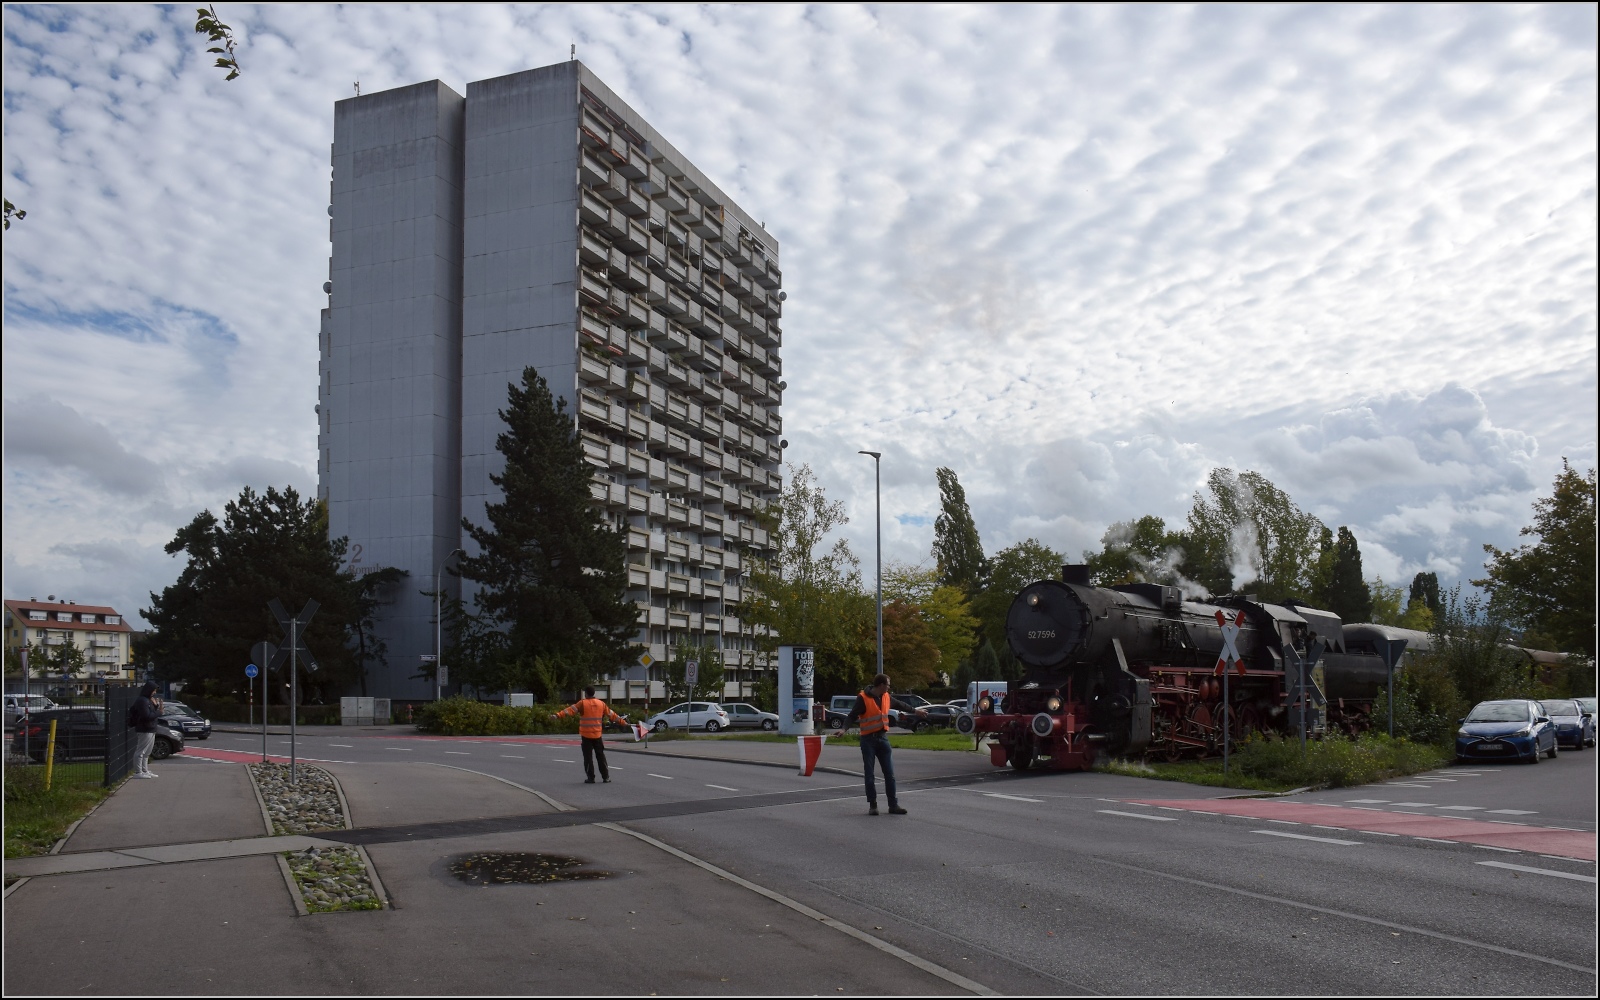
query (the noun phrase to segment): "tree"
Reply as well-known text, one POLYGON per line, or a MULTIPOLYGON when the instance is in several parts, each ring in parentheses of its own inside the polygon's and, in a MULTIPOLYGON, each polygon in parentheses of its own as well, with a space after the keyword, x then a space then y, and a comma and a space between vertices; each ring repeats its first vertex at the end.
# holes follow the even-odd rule
POLYGON ((808 464, 797 469, 790 465, 786 488, 764 515, 771 541, 772 557, 752 566, 740 613, 746 622, 766 629, 758 641, 769 652, 781 642, 812 645, 815 652, 817 691, 856 690, 876 671, 876 620, 873 597, 862 590, 858 561, 843 538, 828 544, 830 533, 848 522, 842 503, 828 500, 808 464))
POLYGON ((1107 587, 1139 582, 1179 585, 1177 566, 1181 560, 1183 540, 1180 535, 1167 532, 1164 519, 1147 514, 1133 521, 1114 522, 1101 537, 1102 549, 1099 553, 1084 552, 1083 557, 1095 586, 1107 587))
POLYGON ((1433 632, 1434 655, 1448 671, 1459 693, 1469 706, 1483 701, 1516 696, 1528 678, 1524 659, 1508 645, 1509 628, 1478 595, 1463 595, 1458 584, 1442 595, 1441 608, 1433 632))
POLYGON ((1493 610, 1525 635, 1522 640, 1529 645, 1549 644, 1559 650, 1578 653, 1593 661, 1596 655, 1596 470, 1592 467, 1581 476, 1564 458, 1562 471, 1556 477, 1551 495, 1534 501, 1534 523, 1521 529, 1520 535, 1539 539, 1506 552, 1485 544, 1487 577, 1472 582, 1486 590, 1493 610))
MULTIPOLYGON (((999 551, 992 560, 989 578, 983 590, 971 603, 971 611, 978 622, 983 638, 994 646, 997 652, 1006 646, 1005 619, 1015 595, 1028 584, 1043 579, 1058 579, 1064 559, 1061 554, 1032 538, 999 551)), ((985 677, 981 680, 1004 679, 995 677, 985 677)))
POLYGON ((892 562, 885 570, 884 587, 885 601, 898 601, 916 609, 926 628, 928 636, 938 651, 937 670, 953 676, 972 653, 976 640, 977 619, 972 615, 967 594, 958 587, 939 585, 937 572, 923 567, 914 567, 892 562))
POLYGON ((1437 614, 1441 606, 1440 590, 1437 574, 1430 571, 1416 573, 1410 585, 1408 601, 1408 613, 1419 606, 1427 611, 1430 619, 1437 614))
POLYGON ((1371 623, 1428 632, 1433 628, 1433 615, 1426 603, 1412 598, 1402 609, 1402 600, 1405 594, 1399 587, 1390 587, 1379 577, 1368 583, 1372 601, 1371 623))
POLYGON ((940 653, 930 636, 927 626, 916 607, 904 602, 896 600, 885 603, 883 610, 884 648, 884 669, 898 689, 907 690, 926 687, 936 679, 940 653))
MULTIPOLYGON (((1373 596, 1362 575, 1361 557, 1357 540, 1348 527, 1340 526, 1336 540, 1326 551, 1327 573, 1319 589, 1313 591, 1313 598, 1319 607, 1337 614, 1345 622, 1369 622, 1373 614, 1373 596)), ((1321 533, 1326 540, 1330 532, 1324 527, 1321 533)))
POLYGON ((668 698, 672 700, 706 700, 720 703, 724 699, 725 667, 721 649, 710 645, 692 646, 685 637, 680 636, 675 644, 669 648, 664 672, 668 698), (692 691, 686 683, 687 664, 691 659, 697 662, 697 679, 692 691))
POLYGON ((624 660, 637 626, 638 609, 627 599, 626 538, 590 502, 590 471, 564 400, 555 400, 542 376, 531 365, 523 370, 522 385, 508 384, 508 406, 498 414, 506 426, 495 443, 506 462, 501 473, 489 476, 503 497, 485 508, 488 526, 480 526, 463 517, 462 525, 477 547, 477 553, 459 560, 458 575, 480 585, 472 600, 483 626, 504 636, 491 658, 527 677, 537 663, 563 665, 564 676, 554 683, 585 683, 599 671, 613 669, 624 660))
POLYGON ((1268 603, 1277 603, 1309 593, 1323 525, 1314 515, 1301 511, 1288 495, 1259 473, 1218 468, 1208 476, 1208 494, 1196 492, 1185 535, 1185 559, 1179 570, 1215 594, 1249 591, 1268 603))
POLYGON ((978 593, 985 581, 988 569, 978 532, 962 488, 953 469, 943 467, 936 469, 941 501, 941 512, 935 520, 933 554, 938 569, 939 581, 942 585, 959 587, 970 595, 978 593))
POLYGON ((235 43, 230 26, 221 22, 216 13, 214 5, 204 8, 197 8, 197 17, 195 32, 207 35, 209 41, 223 43, 207 49, 207 53, 218 54, 215 66, 229 71, 224 81, 231 81, 239 76, 241 71, 235 52, 235 43))
POLYGON ((362 667, 357 638, 363 613, 361 580, 342 567, 347 540, 329 538, 326 506, 321 500, 302 500, 293 487, 258 494, 247 486, 236 500, 226 503, 222 519, 203 510, 164 547, 168 555, 186 554, 187 561, 176 582, 151 597, 151 606, 141 612, 152 628, 140 652, 154 662, 161 676, 195 685, 207 693, 242 694, 246 688, 243 667, 254 644, 264 639, 276 642, 282 631, 266 607, 276 597, 295 614, 312 597, 321 606, 302 639, 319 661, 319 672, 301 677, 308 700, 333 696, 358 679, 362 667))

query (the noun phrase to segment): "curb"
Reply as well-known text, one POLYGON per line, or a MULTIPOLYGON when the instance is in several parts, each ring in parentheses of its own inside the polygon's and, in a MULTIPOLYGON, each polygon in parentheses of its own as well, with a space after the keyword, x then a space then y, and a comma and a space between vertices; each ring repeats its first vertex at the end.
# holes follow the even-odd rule
POLYGON ((1319 790, 1327 786, 1317 785, 1306 786, 1281 792, 1266 792, 1221 796, 1217 797, 1217 801, 1226 800, 1236 800, 1287 797, 1310 791, 1319 790))

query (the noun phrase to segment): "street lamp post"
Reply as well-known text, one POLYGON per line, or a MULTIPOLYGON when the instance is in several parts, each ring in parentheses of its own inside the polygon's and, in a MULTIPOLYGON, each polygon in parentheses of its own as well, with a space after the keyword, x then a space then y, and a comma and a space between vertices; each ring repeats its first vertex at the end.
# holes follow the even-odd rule
POLYGON ((884 673, 882 589, 881 504, 881 452, 862 450, 857 452, 875 458, 875 481, 876 503, 875 521, 876 529, 876 613, 877 635, 877 673, 884 673))
POLYGON ((443 567, 457 554, 464 554, 464 550, 458 547, 444 557, 436 570, 435 578, 436 616, 435 684, 436 692, 436 701, 442 700, 441 670, 442 666, 442 589, 441 580, 443 567))

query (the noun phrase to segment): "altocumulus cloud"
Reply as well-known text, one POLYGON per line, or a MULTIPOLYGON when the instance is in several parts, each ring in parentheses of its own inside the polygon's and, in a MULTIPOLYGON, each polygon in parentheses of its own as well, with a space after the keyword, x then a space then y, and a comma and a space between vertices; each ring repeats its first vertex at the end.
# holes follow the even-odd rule
POLYGON ((925 559, 937 502, 933 466, 959 470, 990 549, 1032 534, 1072 553, 1094 544, 1108 522, 1151 511, 1178 520, 1211 466, 1260 467, 1328 521, 1352 524, 1385 577, 1429 567, 1470 576, 1480 541, 1510 542, 1564 454, 1595 461, 1595 8, 1009 6, 310 7, 226 5, 247 72, 225 85, 194 35, 188 7, 5 7, 5 195, 30 213, 4 240, 6 403, 61 404, 160 471, 139 501, 65 458, 7 452, 5 526, 7 591, 93 583, 128 611, 176 570, 159 559, 96 559, 100 542, 156 552, 177 525, 264 475, 305 487, 314 469, 316 330, 326 272, 328 155, 333 100, 436 77, 453 86, 578 55, 781 239, 787 289, 785 437, 856 516, 846 532, 861 552, 871 540, 872 470, 857 448, 884 451, 885 549, 895 558, 925 559))

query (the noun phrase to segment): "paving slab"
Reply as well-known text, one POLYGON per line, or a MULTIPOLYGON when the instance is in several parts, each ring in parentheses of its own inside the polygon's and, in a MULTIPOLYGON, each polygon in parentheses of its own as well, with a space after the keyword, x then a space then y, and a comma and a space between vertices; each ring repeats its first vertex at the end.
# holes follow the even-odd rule
POLYGON ((8 878, 18 878, 100 871, 121 868, 264 855, 322 847, 340 846, 339 842, 304 836, 284 836, 179 844, 108 851, 65 853, 26 858, 10 859, 5 862, 5 873, 8 878))
POLYGON ((129 779, 81 823, 63 846, 63 853, 110 850, 185 842, 235 839, 269 835, 247 771, 243 766, 186 758, 182 754, 151 763, 151 771, 160 775, 158 779, 129 779))
POLYGON ((352 820, 357 827, 464 820, 551 813, 555 809, 533 793, 487 775, 463 768, 416 762, 323 764, 339 781, 349 806, 352 820))

